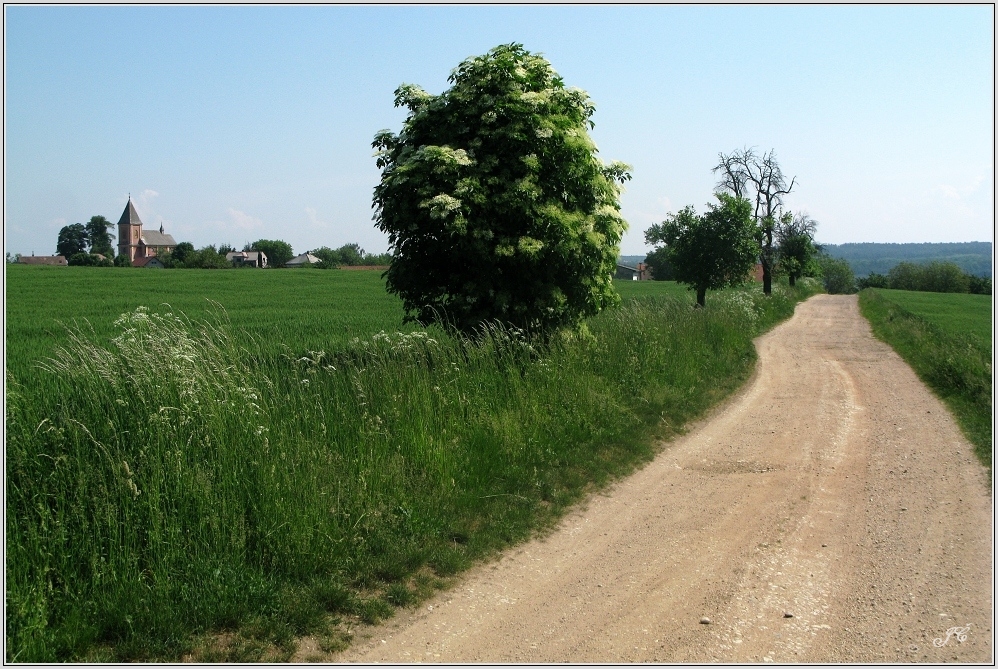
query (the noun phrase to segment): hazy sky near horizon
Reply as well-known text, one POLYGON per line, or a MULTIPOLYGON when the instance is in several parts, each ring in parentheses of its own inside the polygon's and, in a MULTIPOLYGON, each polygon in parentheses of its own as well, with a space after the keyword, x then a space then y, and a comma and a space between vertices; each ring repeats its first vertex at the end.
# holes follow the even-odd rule
POLYGON ((393 107, 393 92, 401 83, 417 83, 434 94, 445 90, 452 67, 501 43, 518 42, 548 58, 568 85, 586 89, 596 104, 594 137, 603 160, 621 160, 634 166, 621 206, 630 226, 621 253, 644 253, 643 230, 690 203, 701 212, 712 198, 718 152, 749 146, 775 151, 785 173, 799 182, 785 204, 819 220, 818 239, 826 243, 994 241, 994 9, 989 6, 192 6, 131 7, 5 6, 4 244, 7 252, 53 254, 59 228, 101 214, 116 223, 130 193, 145 224, 199 246, 278 237, 297 251, 356 242, 370 252, 385 252, 388 238, 373 227, 372 191, 379 178, 370 143, 378 129, 400 130, 405 113, 393 107))

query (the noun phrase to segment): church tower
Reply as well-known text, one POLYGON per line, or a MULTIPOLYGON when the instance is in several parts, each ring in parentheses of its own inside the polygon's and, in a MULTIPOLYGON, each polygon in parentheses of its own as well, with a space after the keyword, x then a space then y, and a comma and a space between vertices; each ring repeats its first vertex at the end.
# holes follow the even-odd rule
POLYGON ((143 236, 142 223, 129 195, 128 202, 118 223, 118 254, 127 256, 130 262, 143 255, 138 247, 143 236))

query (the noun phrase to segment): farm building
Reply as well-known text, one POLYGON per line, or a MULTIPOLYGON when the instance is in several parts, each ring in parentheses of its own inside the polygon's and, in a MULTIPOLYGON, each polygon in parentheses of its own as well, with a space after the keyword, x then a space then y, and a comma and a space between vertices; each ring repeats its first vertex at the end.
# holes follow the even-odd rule
POLYGON ((626 280, 651 280, 651 273, 645 263, 638 263, 636 267, 631 266, 618 263, 616 267, 614 278, 626 280))
POLYGON ((20 256, 18 262, 23 264, 40 265, 45 265, 64 266, 68 264, 67 260, 63 255, 47 256, 36 256, 33 254, 30 256, 20 256))
POLYGON ((173 251, 178 244, 171 235, 165 234, 162 224, 158 231, 143 230, 143 224, 129 196, 128 202, 118 224, 118 253, 127 257, 134 266, 137 259, 149 257, 173 251))
POLYGON ((137 258, 132 261, 132 266, 136 267, 157 268, 162 269, 166 267, 159 259, 154 256, 146 256, 137 258))
POLYGON ((267 255, 261 251, 234 251, 226 254, 226 260, 238 266, 250 266, 258 268, 266 268, 268 263, 267 255))
POLYGON ((300 267, 306 264, 313 264, 321 261, 319 258, 309 253, 305 253, 297 256, 288 261, 285 265, 287 267, 300 267))

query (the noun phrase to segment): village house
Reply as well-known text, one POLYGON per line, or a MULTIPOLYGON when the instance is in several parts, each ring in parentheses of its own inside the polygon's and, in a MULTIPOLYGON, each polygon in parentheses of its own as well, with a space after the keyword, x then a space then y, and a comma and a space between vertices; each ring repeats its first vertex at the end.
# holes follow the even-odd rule
POLYGON ((165 265, 155 256, 147 256, 143 257, 139 257, 132 261, 132 267, 138 267, 164 269, 165 265))
POLYGON ((259 268, 266 268, 268 264, 268 260, 266 254, 261 251, 234 251, 226 253, 226 260, 233 263, 236 266, 249 266, 259 268))
POLYGON ((286 262, 285 267, 299 267, 308 264, 312 264, 321 262, 320 258, 306 252, 297 256, 286 262))
POLYGON ((47 256, 35 256, 32 252, 32 256, 20 256, 17 261, 22 264, 41 265, 49 265, 64 266, 68 264, 67 260, 63 255, 47 256))
POLYGON ((143 224, 129 196, 128 202, 118 224, 118 253, 127 257, 133 266, 138 266, 136 260, 172 252, 178 244, 171 235, 165 233, 162 224, 158 232, 151 230, 143 230, 143 224))
POLYGON ((639 263, 634 267, 618 263, 616 267, 614 278, 626 280, 648 280, 652 279, 650 271, 645 263, 639 263))

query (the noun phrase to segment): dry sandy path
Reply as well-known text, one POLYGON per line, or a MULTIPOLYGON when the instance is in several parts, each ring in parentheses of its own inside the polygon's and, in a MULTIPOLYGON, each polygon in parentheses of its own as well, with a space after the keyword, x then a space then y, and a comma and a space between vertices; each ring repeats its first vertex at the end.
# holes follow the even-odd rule
POLYGON ((873 338, 853 296, 820 295, 798 306, 796 316, 756 341, 760 358, 757 372, 745 389, 707 420, 664 449, 652 463, 567 517, 553 533, 512 550, 498 561, 475 568, 450 590, 358 638, 350 649, 331 660, 347 662, 805 662, 993 662, 993 509, 985 473, 948 412, 889 347, 873 338), (954 635, 941 648, 932 644, 954 627, 970 626, 962 644, 954 635))

